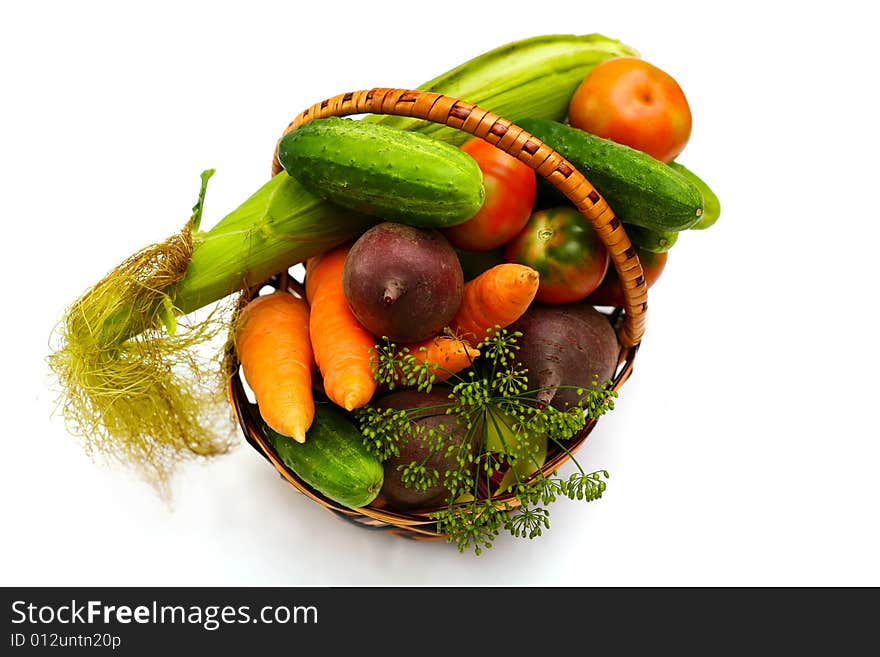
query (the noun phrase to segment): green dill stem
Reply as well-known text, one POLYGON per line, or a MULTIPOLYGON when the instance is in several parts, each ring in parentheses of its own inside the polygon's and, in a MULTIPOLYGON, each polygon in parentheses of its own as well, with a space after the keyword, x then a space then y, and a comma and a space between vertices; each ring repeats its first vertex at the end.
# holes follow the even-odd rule
MULTIPOLYGON (((439 450, 436 451, 426 450, 426 453, 423 459, 417 463, 421 467, 425 467, 428 462, 439 450)), ((401 469, 402 465, 398 465, 398 469, 401 469)), ((416 461, 411 462, 416 464, 416 461)))
POLYGON ((530 389, 518 394, 509 396, 508 398, 514 399, 527 399, 529 395, 532 395, 541 392, 551 390, 583 390, 585 395, 589 392, 598 392, 602 389, 598 389, 581 386, 567 385, 556 385, 554 386, 547 386, 539 388, 530 389))
POLYGON ((440 414, 426 411, 432 411, 451 408, 455 405, 451 402, 447 404, 437 404, 410 409, 405 410, 407 419, 422 419, 440 414))
MULTIPOLYGON (((476 437, 479 425, 475 422, 472 422, 473 418, 471 416, 471 426, 467 433, 467 443, 472 446, 476 440, 476 437)), ((474 499, 473 504, 475 505, 477 500, 479 499, 478 492, 478 476, 473 476, 473 487, 472 492, 474 499)), ((478 472, 479 466, 479 459, 483 456, 482 451, 479 451, 474 461, 475 472, 478 472)))
POLYGON ((472 368, 465 368, 464 370, 456 372, 451 372, 445 368, 437 367, 437 369, 446 372, 448 375, 444 382, 454 387, 453 380, 457 383, 465 383, 465 384, 477 379, 479 377, 474 377, 474 379, 466 378, 461 375, 465 372, 473 372, 474 361, 468 356, 472 368))
MULTIPOLYGON (((474 499, 471 505, 475 508, 476 502, 479 498, 479 488, 478 477, 473 477, 472 490, 472 495, 474 499)), ((477 467, 479 467, 479 462, 477 459, 477 467)), ((491 490, 490 492, 490 499, 491 497, 491 490)))
MULTIPOLYGON (((467 431, 464 440, 459 444, 459 448, 456 454, 456 460, 460 465, 461 452, 464 445, 472 446, 474 443, 478 425, 471 421, 471 426, 467 431)), ((475 475, 473 478, 472 490, 472 494, 474 498, 472 505, 475 505, 478 498, 478 479, 475 475)), ((450 495, 450 508, 454 507, 455 495, 450 495)), ((475 461, 475 467, 479 468, 479 456, 475 461)), ((467 419, 472 420, 472 418, 467 419)))
POLYGON ((493 493, 491 483, 491 477, 488 470, 485 470, 486 485, 488 498, 490 502, 493 498, 493 493))
POLYGON ((571 461, 575 465, 582 475, 586 476, 586 473, 581 466, 577 460, 572 452, 568 449, 555 437, 549 436, 549 439, 553 441, 562 451, 566 453, 571 461))

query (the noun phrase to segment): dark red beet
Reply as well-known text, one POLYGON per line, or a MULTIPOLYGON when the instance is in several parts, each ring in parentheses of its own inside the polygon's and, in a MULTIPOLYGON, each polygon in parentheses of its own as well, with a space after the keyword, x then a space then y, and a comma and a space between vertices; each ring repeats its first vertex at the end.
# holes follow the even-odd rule
MULTIPOLYGON (((529 310, 509 329, 522 332, 516 357, 528 370, 529 388, 534 389, 549 386, 575 386, 590 389, 595 374, 599 386, 614 375, 619 349, 616 335, 608 319, 586 301, 576 303, 554 306, 533 303, 529 310)), ((579 398, 575 389, 540 392, 537 398, 560 409, 577 403, 579 398)))
POLYGON ((417 228, 402 224, 386 222, 369 229, 355 242, 346 259, 343 277, 344 292, 352 312, 365 327, 377 336, 384 336, 398 343, 415 342, 438 334, 451 321, 461 302, 464 281, 461 266, 454 249, 437 230, 417 228))
MULTIPOLYGON (((398 456, 393 456, 384 463, 384 480, 380 495, 396 508, 404 509, 416 507, 425 507, 445 504, 449 495, 448 490, 442 485, 443 474, 450 469, 455 470, 459 467, 455 456, 445 457, 445 450, 432 454, 425 463, 426 467, 435 468, 440 474, 442 484, 424 491, 415 490, 404 485, 402 481, 402 472, 397 466, 406 466, 415 461, 420 462, 431 453, 418 439, 403 442, 399 447, 400 452, 398 456)), ((403 410, 441 404, 448 401, 448 389, 435 388, 429 394, 410 390, 393 393, 379 400, 376 407, 403 410)), ((442 424, 448 429, 455 427, 455 440, 463 440, 467 431, 457 423, 455 416, 446 415, 444 410, 439 410, 437 415, 418 420, 416 424, 423 426, 425 430, 436 429, 442 424)))

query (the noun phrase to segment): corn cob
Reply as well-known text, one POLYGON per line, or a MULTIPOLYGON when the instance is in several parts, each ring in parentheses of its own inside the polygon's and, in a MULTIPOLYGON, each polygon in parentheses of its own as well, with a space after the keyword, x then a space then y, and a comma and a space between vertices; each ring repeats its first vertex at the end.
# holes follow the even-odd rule
MULTIPOLYGON (((623 56, 638 56, 637 51, 619 41, 597 34, 584 35, 544 35, 518 41, 502 46, 470 60, 422 85, 419 89, 453 96, 488 109, 515 123, 525 117, 539 117, 562 121, 566 116, 569 102, 577 87, 594 66, 609 58, 623 56)), ((406 130, 414 130, 456 144, 462 143, 469 137, 466 133, 434 123, 397 116, 371 116, 364 119, 406 130)))

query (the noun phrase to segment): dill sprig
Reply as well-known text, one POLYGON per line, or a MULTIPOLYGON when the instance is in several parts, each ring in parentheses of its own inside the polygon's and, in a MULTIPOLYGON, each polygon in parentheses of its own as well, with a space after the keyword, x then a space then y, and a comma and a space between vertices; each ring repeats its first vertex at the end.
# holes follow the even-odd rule
POLYGON ((503 530, 516 537, 535 539, 551 526, 548 506, 560 497, 589 501, 600 499, 606 487, 607 471, 586 472, 566 447, 566 442, 582 430, 589 418, 597 418, 613 408, 616 394, 609 381, 586 388, 569 386, 529 389, 527 371, 516 358, 518 333, 497 327, 477 346, 482 354, 469 369, 438 383, 435 373, 440 367, 416 358, 406 347, 400 348, 386 339, 373 350, 372 364, 375 381, 391 390, 400 385, 426 392, 441 384, 448 393, 446 400, 429 406, 400 410, 365 406, 356 413, 366 447, 382 460, 399 455, 401 443, 418 440, 425 458, 399 465, 404 486, 422 491, 442 484, 449 493, 445 507, 430 514, 440 532, 446 533, 461 551, 472 548, 477 555, 491 546, 503 530), (567 478, 541 472, 544 457, 541 448, 545 441, 568 453, 577 470, 567 478), (540 402, 538 393, 563 388, 575 389, 579 403, 562 409, 540 402), (426 465, 431 456, 439 453, 454 460, 457 466, 441 472, 426 465), (429 429, 415 422, 422 418, 444 414, 450 421, 429 429), (503 472, 509 481, 502 491, 492 478, 503 472))

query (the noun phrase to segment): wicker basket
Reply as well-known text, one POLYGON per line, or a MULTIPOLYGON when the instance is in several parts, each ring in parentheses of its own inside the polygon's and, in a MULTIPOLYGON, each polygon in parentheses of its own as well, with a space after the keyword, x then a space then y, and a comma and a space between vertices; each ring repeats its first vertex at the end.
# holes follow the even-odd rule
MULTIPOLYGON (((637 253, 619 221, 603 198, 575 167, 554 150, 519 127, 491 112, 459 99, 431 92, 400 89, 376 88, 342 94, 316 104, 304 111, 289 125, 284 134, 313 119, 367 113, 409 116, 444 124, 482 138, 527 164, 564 193, 590 222, 605 245, 621 282, 626 302, 623 307, 613 309, 609 317, 617 333, 620 346, 618 363, 613 380, 613 389, 618 390, 631 374, 635 357, 643 333, 647 308, 647 287, 637 253)), ((247 397, 237 366, 229 381, 229 395, 237 419, 248 442, 264 456, 292 486, 320 505, 341 517, 365 527, 386 530, 401 536, 421 540, 446 539, 429 516, 434 509, 418 509, 401 512, 381 507, 379 502, 363 508, 351 509, 329 499, 311 488, 281 462, 263 430, 258 409, 247 397)), ((558 469, 586 440, 596 423, 592 418, 568 444, 568 452, 552 448, 542 470, 546 475, 558 469)), ((300 284, 285 273, 252 289, 254 297, 266 284, 276 288, 283 285, 301 293, 300 284)), ((516 503, 510 493, 497 497, 498 505, 516 503)), ((276 146, 272 169, 273 175, 281 171, 276 146)))

